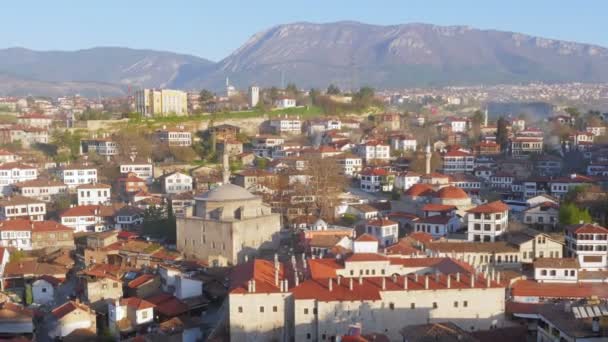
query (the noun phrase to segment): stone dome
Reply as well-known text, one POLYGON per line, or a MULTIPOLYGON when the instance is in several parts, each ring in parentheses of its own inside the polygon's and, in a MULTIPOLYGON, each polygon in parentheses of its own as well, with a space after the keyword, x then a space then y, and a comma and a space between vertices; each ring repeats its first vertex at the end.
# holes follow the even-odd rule
POLYGON ((442 188, 436 192, 436 197, 442 199, 467 199, 470 197, 463 190, 457 187, 452 186, 448 186, 442 188))
POLYGON ((200 194, 195 197, 196 200, 219 202, 228 201, 249 200, 259 198, 242 187, 233 184, 227 183, 213 189, 204 193, 200 194))

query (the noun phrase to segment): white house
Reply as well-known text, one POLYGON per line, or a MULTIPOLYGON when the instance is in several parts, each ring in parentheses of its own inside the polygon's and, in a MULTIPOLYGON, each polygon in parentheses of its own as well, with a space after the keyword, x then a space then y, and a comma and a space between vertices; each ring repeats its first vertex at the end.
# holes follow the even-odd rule
POLYGON ((94 334, 97 332, 96 319, 96 313, 88 306, 82 303, 75 301, 69 301, 51 311, 54 321, 54 327, 50 333, 51 337, 61 338, 70 335, 73 331, 81 329, 89 331, 94 334))
POLYGON ((192 133, 185 131, 182 129, 175 129, 171 130, 163 129, 156 132, 158 138, 161 143, 165 143, 170 146, 192 146, 192 133))
POLYGON ((450 118, 449 120, 451 131, 454 133, 466 132, 468 129, 468 120, 466 119, 454 118, 450 118))
POLYGON ((361 172, 360 177, 360 189, 367 192, 388 192, 392 191, 394 180, 394 175, 386 170, 381 168, 367 168, 361 172))
POLYGON ((276 99, 273 104, 275 105, 273 106, 280 109, 291 108, 296 107, 296 99, 284 97, 282 98, 276 99))
POLYGON ((63 182, 39 179, 26 181, 12 184, 13 192, 22 196, 40 200, 47 202, 52 201, 55 197, 63 195, 67 193, 67 187, 63 182))
POLYGON ((434 215, 422 218, 421 218, 415 222, 414 229, 417 232, 424 232, 429 234, 435 237, 443 237, 449 234, 457 231, 460 227, 460 222, 459 218, 455 215, 434 215))
POLYGON ((32 291, 33 303, 43 305, 53 301, 54 300, 55 288, 60 284, 59 280, 53 277, 49 276, 43 276, 36 280, 32 284, 32 291))
POLYGON ((110 330, 116 334, 119 332, 131 332, 144 325, 152 324, 154 318, 153 311, 155 305, 143 299, 135 297, 130 297, 128 298, 122 298, 108 303, 108 318, 110 330))
POLYGON ((15 153, 2 149, 0 149, 0 164, 4 163, 15 162, 21 159, 20 156, 15 153))
POLYGON ((352 176, 361 171, 362 169, 362 159, 358 156, 347 154, 348 155, 337 156, 337 160, 342 169, 342 174, 346 176, 352 176))
POLYGON ((496 201, 480 205, 474 208, 468 210, 466 215, 468 228, 468 241, 491 242, 495 241, 508 229, 508 217, 509 207, 501 201, 496 201))
POLYGON ((569 257, 577 257, 581 269, 591 271, 600 270, 604 270, 608 267, 608 263, 607 259, 608 255, 608 229, 598 225, 582 223, 566 227, 565 237, 566 245, 566 255, 569 257))
POLYGON ((416 151, 417 147, 417 142, 415 138, 411 136, 405 135, 399 135, 395 136, 392 136, 390 140, 391 140, 392 149, 395 151, 416 151))
POLYGON ((559 205, 551 202, 543 202, 545 203, 538 204, 525 210, 524 211, 524 223, 528 225, 532 225, 547 226, 555 227, 558 223, 559 213, 559 205))
POLYGON ((442 155, 443 165, 443 172, 447 174, 452 173, 463 173, 468 172, 472 173, 474 171, 475 163, 475 157, 470 153, 460 150, 452 150, 447 152, 442 155))
POLYGON ((276 134, 284 134, 282 133, 291 134, 300 134, 302 131, 302 122, 299 117, 295 117, 291 118, 287 116, 279 116, 281 117, 272 118, 269 123, 270 126, 276 134))
POLYGON ((118 154, 118 145, 113 141, 107 138, 103 138, 99 139, 92 139, 82 140, 80 148, 80 154, 86 154, 92 152, 96 153, 101 156, 109 157, 110 156, 114 156, 118 154))
POLYGON ((93 184, 98 182, 98 176, 97 169, 90 166, 82 165, 83 166, 76 165, 66 167, 61 171, 63 183, 67 185, 69 189, 75 189, 78 185, 87 184, 93 184))
POLYGON ((124 177, 130 173, 134 173, 138 177, 145 180, 148 185, 154 182, 154 168, 152 163, 144 162, 138 162, 134 161, 136 162, 132 162, 124 163, 120 164, 120 172, 124 177))
POLYGON ((399 174, 395 177, 395 182, 394 186, 398 189, 405 191, 415 184, 419 183, 421 175, 421 174, 415 172, 409 171, 405 172, 403 172, 399 174))
POLYGON ((108 228, 105 224, 103 217, 102 218, 101 206, 97 205, 85 205, 81 206, 75 206, 67 209, 60 213, 59 216, 62 224, 75 230, 73 232, 78 232, 95 231, 95 232, 107 230, 108 228))
POLYGON ((161 189, 163 193, 168 194, 173 194, 185 192, 192 191, 193 187, 193 181, 192 177, 183 173, 179 172, 171 172, 173 173, 166 174, 160 177, 161 185, 161 189))
POLYGON ((9 163, 0 164, 0 189, 2 194, 6 195, 11 193, 12 189, 11 185, 16 183, 34 180, 38 178, 38 170, 33 166, 28 165, 18 162, 7 162, 9 163))
POLYGON ((189 276, 185 274, 182 274, 176 277, 174 294, 177 298, 182 300, 184 299, 202 296, 203 294, 203 281, 194 277, 189 276))
POLYGON ((538 282, 572 283, 576 283, 578 280, 578 271, 580 266, 577 258, 539 258, 533 261, 534 273, 534 279, 538 282))
POLYGON ((557 178, 553 179, 549 181, 551 195, 559 199, 563 198, 569 191, 577 186, 585 184, 591 184, 595 182, 595 179, 592 177, 575 174, 570 174, 569 176, 557 178))
POLYGON ((388 161, 390 157, 390 146, 381 142, 373 141, 368 141, 367 143, 361 144, 357 147, 357 154, 363 158, 366 163, 377 160, 378 161, 388 161))
POLYGON ((111 193, 111 187, 112 186, 100 183, 93 184, 85 184, 77 186, 77 201, 78 205, 94 205, 105 204, 110 203, 111 193))
POLYGON ((398 239, 398 222, 393 221, 388 219, 379 218, 377 219, 367 221, 365 227, 365 232, 371 235, 379 241, 379 245, 383 247, 396 243, 398 239))
POLYGON ((46 203, 36 199, 17 195, 0 199, 0 220, 27 219, 34 221, 40 221, 44 220, 46 213, 46 203))

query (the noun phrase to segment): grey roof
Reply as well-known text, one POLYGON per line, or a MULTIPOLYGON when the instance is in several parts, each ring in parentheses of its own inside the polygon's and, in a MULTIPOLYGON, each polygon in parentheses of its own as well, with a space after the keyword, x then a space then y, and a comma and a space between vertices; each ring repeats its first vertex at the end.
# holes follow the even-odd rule
POLYGON ((211 201, 217 202, 224 201, 249 200, 259 198, 244 188, 233 184, 227 183, 229 184, 224 184, 211 190, 201 194, 198 194, 195 198, 196 200, 211 201))

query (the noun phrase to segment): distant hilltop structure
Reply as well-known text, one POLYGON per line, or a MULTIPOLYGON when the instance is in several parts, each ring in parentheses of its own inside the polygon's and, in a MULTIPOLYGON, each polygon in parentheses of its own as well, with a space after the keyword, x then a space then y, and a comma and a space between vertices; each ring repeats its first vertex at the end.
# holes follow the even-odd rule
POLYGON ((166 115, 170 114, 181 115, 187 115, 188 111, 188 97, 186 92, 178 90, 168 89, 149 89, 147 88, 136 91, 135 96, 135 107, 136 111, 144 116, 166 115))

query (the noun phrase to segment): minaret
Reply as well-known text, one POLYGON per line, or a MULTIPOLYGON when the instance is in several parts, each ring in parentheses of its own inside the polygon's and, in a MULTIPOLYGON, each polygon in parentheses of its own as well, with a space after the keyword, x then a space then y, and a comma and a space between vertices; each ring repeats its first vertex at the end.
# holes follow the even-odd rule
POLYGON ((484 126, 482 127, 487 127, 488 125, 488 108, 487 105, 484 113, 484 126))
POLYGON ((229 182, 230 177, 229 160, 229 156, 227 152, 228 151, 224 151, 223 156, 223 163, 222 161, 223 167, 223 174, 222 172, 223 180, 223 184, 228 184, 229 182))
POLYGON ((427 140, 427 144, 425 149, 426 167, 426 174, 430 174, 431 172, 431 158, 432 156, 430 142, 431 141, 427 140))

